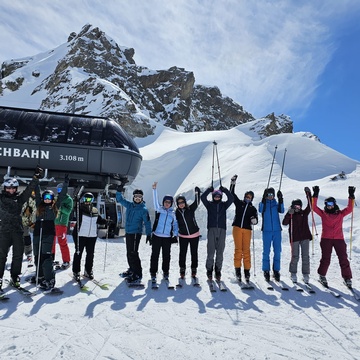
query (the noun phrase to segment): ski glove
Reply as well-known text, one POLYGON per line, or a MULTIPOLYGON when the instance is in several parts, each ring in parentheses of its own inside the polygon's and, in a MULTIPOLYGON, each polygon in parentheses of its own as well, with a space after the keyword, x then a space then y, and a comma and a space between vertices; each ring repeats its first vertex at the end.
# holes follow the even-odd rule
POLYGON ((294 214, 295 211, 291 206, 288 211, 288 212, 290 215, 294 214))
POLYGON ((177 244, 178 242, 178 237, 177 236, 173 236, 172 238, 171 236, 171 244, 177 244))
POLYGON ((121 182, 121 184, 117 186, 116 190, 119 192, 122 192, 124 190, 124 186, 121 182))
POLYGON ((199 187, 196 186, 195 188, 195 192, 199 194, 200 196, 201 191, 199 187))
POLYGON ((353 186, 349 186, 348 188, 349 198, 351 199, 355 199, 355 194, 354 196, 355 192, 355 189, 357 189, 353 186))
POLYGON ((152 239, 151 235, 147 235, 146 239, 146 243, 149 243, 150 247, 152 244, 152 239))
POLYGON ((305 187, 304 190, 307 197, 311 198, 311 192, 309 188, 310 187, 305 187))
POLYGON ((42 177, 43 173, 43 169, 41 167, 37 166, 34 173, 34 178, 39 179, 42 177))
POLYGON ((313 189, 313 197, 316 198, 318 197, 320 189, 319 186, 314 186, 313 189))
POLYGON ((207 189, 211 192, 213 192, 214 191, 214 187, 212 186, 211 186, 207 189))
POLYGON ((277 193, 277 197, 280 204, 283 203, 283 196, 281 191, 279 190, 277 193))
POLYGON ((226 187, 220 186, 219 190, 220 188, 220 191, 224 192, 224 191, 228 189, 224 188, 226 187))
POLYGON ((256 225, 258 222, 259 221, 255 218, 257 217, 251 217, 250 220, 252 225, 256 225))
POLYGON ((238 175, 234 175, 231 179, 231 184, 235 185, 236 183, 236 182, 238 175))

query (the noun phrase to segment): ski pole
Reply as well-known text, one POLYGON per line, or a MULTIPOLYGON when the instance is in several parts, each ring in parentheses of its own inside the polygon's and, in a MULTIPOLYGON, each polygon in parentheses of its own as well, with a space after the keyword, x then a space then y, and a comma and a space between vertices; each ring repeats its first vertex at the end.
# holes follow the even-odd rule
POLYGON ((280 191, 282 182, 284 167, 285 162, 285 158, 287 150, 286 147, 284 152, 282 166, 280 181, 279 187, 279 191, 280 191))
POLYGON ((291 253, 290 260, 290 264, 292 263, 293 255, 293 214, 290 214, 290 247, 291 253))
POLYGON ((307 199, 309 203, 311 208, 312 220, 312 255, 314 255, 314 231, 315 229, 315 234, 317 238, 318 236, 318 235, 315 221, 313 207, 313 202, 311 198, 310 199, 308 193, 307 195, 307 199))
POLYGON ((107 253, 108 236, 109 232, 110 221, 110 217, 107 218, 107 223, 106 240, 105 250, 104 259, 104 267, 103 271, 105 272, 106 265, 107 253))
POLYGON ((275 159, 276 152, 277 148, 277 144, 275 147, 274 155, 273 156, 272 163, 269 175, 268 183, 267 184, 267 188, 269 188, 270 180, 271 176, 274 163, 275 159))
POLYGON ((80 197, 82 192, 84 188, 82 185, 78 193, 77 194, 77 208, 76 215, 77 219, 76 223, 77 229, 77 240, 76 238, 77 246, 77 250, 76 252, 79 257, 80 253, 79 238, 79 224, 80 216, 79 212, 80 204, 79 206, 80 201, 80 197))
POLYGON ((354 205, 355 199, 353 199, 352 202, 352 208, 351 219, 350 236, 350 255, 349 257, 351 261, 352 259, 352 237, 353 227, 354 211, 354 205))
POLYGON ((217 145, 216 141, 213 141, 213 149, 212 164, 212 178, 211 185, 213 188, 214 174, 214 169, 215 153, 215 146, 217 145))
POLYGON ((253 224, 252 235, 253 251, 253 269, 254 277, 256 277, 255 264, 255 248, 254 235, 255 227, 253 224))
POLYGON ((219 178, 220 188, 222 185, 221 178, 220 169, 220 165, 219 160, 217 146, 216 148, 216 154, 217 160, 218 170, 219 178))
POLYGON ((38 290, 38 284, 39 286, 38 280, 39 272, 40 262, 41 252, 42 242, 43 224, 44 219, 41 219, 40 222, 40 229, 39 242, 38 257, 37 261, 36 278, 36 293, 38 290))

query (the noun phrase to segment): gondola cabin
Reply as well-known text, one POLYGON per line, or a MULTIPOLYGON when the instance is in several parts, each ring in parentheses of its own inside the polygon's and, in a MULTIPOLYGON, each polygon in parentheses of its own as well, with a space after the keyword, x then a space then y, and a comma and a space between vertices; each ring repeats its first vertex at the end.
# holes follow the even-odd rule
POLYGON ((99 199, 97 204, 102 216, 114 220, 117 229, 113 231, 118 233, 120 212, 119 205, 114 201, 114 197, 108 190, 123 182, 129 184, 134 180, 140 169, 142 158, 135 143, 119 124, 109 118, 15 108, 0 106, 0 171, 4 178, 15 177, 24 183, 31 179, 34 170, 37 165, 45 169, 45 175, 40 183, 42 188, 46 187, 51 188, 63 181, 65 172, 69 174, 70 180, 70 185, 75 197, 80 188, 93 192, 99 199))

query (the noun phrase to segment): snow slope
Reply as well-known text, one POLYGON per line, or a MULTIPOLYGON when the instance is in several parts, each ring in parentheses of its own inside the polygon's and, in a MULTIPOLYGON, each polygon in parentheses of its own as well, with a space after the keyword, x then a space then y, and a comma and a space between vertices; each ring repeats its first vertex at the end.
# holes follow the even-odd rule
MULTIPOLYGON (((57 285, 65 291, 64 295, 56 297, 38 295, 29 299, 8 288, 9 302, 0 302, 1 356, 5 359, 151 359, 284 359, 358 359, 360 349, 359 304, 342 284, 337 259, 334 254, 328 274, 329 283, 342 295, 339 299, 324 291, 318 283, 316 272, 320 256, 319 240, 322 228, 318 216, 314 214, 316 223, 315 239, 311 252, 311 279, 317 294, 299 293, 292 289, 286 292, 276 288, 273 292, 267 290, 261 276, 261 258, 262 246, 260 224, 255 227, 252 253, 254 262, 250 273, 257 289, 248 292, 242 291, 233 279, 233 246, 231 222, 234 214, 234 205, 228 211, 228 228, 223 270, 223 279, 228 288, 227 292, 210 293, 205 280, 206 238, 206 213, 202 204, 196 213, 202 233, 199 249, 199 276, 202 288, 191 287, 188 273, 186 287, 170 291, 162 284, 157 292, 148 287, 150 248, 143 239, 140 248, 146 286, 144 290, 129 289, 117 274, 127 268, 124 238, 97 240, 94 272, 97 279, 109 284, 109 290, 103 290, 89 282, 90 292, 82 293, 70 279, 71 269, 57 274, 57 285)), ((261 141, 239 127, 226 131, 184 134, 165 129, 144 143, 138 142, 144 159, 140 173, 125 195, 129 198, 134 188, 143 188, 149 209, 152 214, 151 183, 158 180, 159 195, 183 193, 191 202, 195 185, 203 189, 210 185, 212 172, 213 141, 217 140, 222 184, 228 186, 232 175, 239 174, 236 192, 240 197, 248 188, 255 192, 255 204, 259 202, 267 184, 276 144, 277 148, 270 184, 278 191, 285 150, 286 156, 281 188, 287 208, 293 199, 300 198, 305 202, 303 187, 320 185, 319 204, 328 196, 335 196, 341 209, 347 203, 347 187, 352 184, 359 190, 360 164, 316 141, 305 137, 301 133, 276 135, 261 141), (345 170, 346 179, 333 181, 329 178, 345 170)), ((359 257, 360 215, 356 206, 352 220, 350 215, 344 220, 344 232, 350 256, 350 240, 354 288, 359 287, 360 262, 359 257)), ((283 232, 282 277, 289 286, 288 269, 290 250, 286 227, 283 232)), ((175 284, 178 274, 178 245, 172 245, 171 278, 175 284)), ((219 171, 215 163, 214 176, 215 186, 219 185, 219 171)), ((74 251, 73 240, 69 237, 70 249, 74 251)), ((29 273, 24 262, 24 273, 29 273)), ((58 248, 57 259, 61 260, 58 248)))

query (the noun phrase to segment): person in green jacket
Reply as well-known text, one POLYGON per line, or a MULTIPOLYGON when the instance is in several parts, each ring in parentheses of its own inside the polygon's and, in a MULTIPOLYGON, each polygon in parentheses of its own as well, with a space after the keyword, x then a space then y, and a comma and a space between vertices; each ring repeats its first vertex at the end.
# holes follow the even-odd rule
MULTIPOLYGON (((69 268, 70 264, 70 252, 67 240, 67 233, 69 220, 73 207, 73 200, 67 192, 64 197, 58 210, 57 215, 55 219, 55 236, 53 245, 52 250, 53 257, 55 260, 56 240, 59 244, 63 262, 60 269, 65 269, 69 268)), ((60 194, 64 185, 61 182, 57 187, 57 193, 60 194)))

